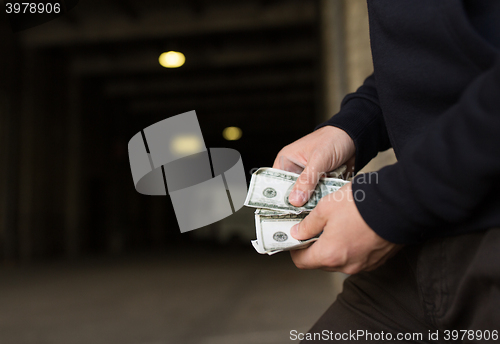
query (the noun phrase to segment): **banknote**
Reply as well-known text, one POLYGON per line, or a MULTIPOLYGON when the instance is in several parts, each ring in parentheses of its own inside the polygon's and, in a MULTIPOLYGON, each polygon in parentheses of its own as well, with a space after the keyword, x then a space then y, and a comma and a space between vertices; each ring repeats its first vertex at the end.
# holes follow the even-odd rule
POLYGON ((307 203, 300 207, 296 207, 289 203, 288 197, 299 175, 291 172, 270 168, 259 168, 252 176, 248 193, 244 204, 249 207, 269 209, 294 214, 299 214, 303 212, 309 212, 313 210, 321 198, 328 194, 336 191, 349 182, 344 180, 336 178, 321 178, 307 203))
POLYGON ((318 239, 316 237, 306 240, 298 240, 292 237, 290 233, 290 229, 304 219, 309 213, 293 214, 289 214, 273 210, 257 209, 255 213, 256 232, 257 240, 251 241, 258 253, 271 255, 282 251, 302 248, 309 245, 318 239))
POLYGON ((283 251, 304 248, 312 244, 319 236, 305 240, 298 240, 292 237, 290 233, 291 228, 302 221, 317 204, 322 197, 336 191, 349 182, 338 178, 346 171, 346 166, 340 168, 329 173, 325 177, 320 179, 314 192, 306 204, 301 207, 295 207, 289 203, 288 197, 299 175, 291 172, 270 168, 262 168, 256 171, 252 176, 245 204, 250 207, 259 208, 255 211, 256 239, 251 242, 258 253, 271 255, 283 251))

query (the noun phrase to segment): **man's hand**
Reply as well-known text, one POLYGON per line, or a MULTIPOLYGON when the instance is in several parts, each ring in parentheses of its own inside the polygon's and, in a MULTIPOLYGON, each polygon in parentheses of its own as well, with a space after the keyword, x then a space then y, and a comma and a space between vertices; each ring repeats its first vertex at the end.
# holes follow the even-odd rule
POLYGON ((355 204, 350 183, 336 192, 325 196, 308 216, 297 225, 292 228, 291 233, 294 238, 304 240, 323 232, 317 241, 307 248, 291 251, 292 259, 297 267, 303 269, 321 269, 329 271, 339 271, 348 274, 353 274, 365 270, 373 270, 382 264, 403 246, 388 242, 376 234, 364 221, 360 215, 355 204))
POLYGON ((311 195, 321 175, 337 168, 347 162, 348 168, 348 172, 351 172, 354 162, 355 146, 353 141, 346 132, 338 128, 331 126, 325 126, 283 148, 278 154, 272 167, 301 174, 289 196, 290 203, 295 206, 301 206, 307 202, 311 195))
MULTIPOLYGON (((384 263, 388 258, 398 250, 401 246, 389 242, 380 237, 364 222, 357 209, 352 195, 351 182, 338 191, 324 197, 306 218, 292 229, 292 236, 300 240, 308 239, 322 232, 320 238, 309 248, 291 251, 292 258, 297 267, 304 269, 315 269, 319 268, 330 271, 339 271, 350 274, 373 269, 384 263)), ((353 141, 343 130, 327 125, 285 147, 279 153, 272 167, 301 174, 289 196, 290 203, 296 206, 304 205, 310 197, 320 177, 326 172, 333 170, 346 163, 348 167, 348 172, 352 172, 355 154, 355 146, 353 141)))

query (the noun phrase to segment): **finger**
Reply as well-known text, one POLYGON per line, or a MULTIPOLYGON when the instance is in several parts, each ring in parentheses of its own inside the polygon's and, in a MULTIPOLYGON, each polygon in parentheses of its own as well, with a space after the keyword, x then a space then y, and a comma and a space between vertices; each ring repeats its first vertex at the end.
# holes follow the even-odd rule
POLYGON ((325 172, 323 166, 322 160, 311 160, 307 165, 304 170, 300 175, 295 184, 288 198, 290 203, 295 206, 301 206, 305 204, 312 194, 321 176, 325 172))
POLYGON ((323 246, 322 241, 318 240, 308 247, 309 248, 294 250, 290 251, 291 257, 295 265, 300 269, 319 269, 324 267, 324 265, 320 258, 321 248, 323 246))
POLYGON ((281 161, 283 157, 284 156, 279 155, 275 158, 272 168, 278 169, 282 169, 280 168, 281 164, 281 161))
POLYGON ((283 155, 281 155, 276 158, 274 162, 273 167, 274 168, 291 172, 299 174, 303 171, 305 166, 300 164, 300 163, 293 161, 289 158, 283 155))
POLYGON ((317 235, 322 232, 326 224, 326 219, 318 215, 318 212, 314 210, 300 222, 291 228, 290 233, 295 239, 300 240, 304 240, 309 239, 317 235))

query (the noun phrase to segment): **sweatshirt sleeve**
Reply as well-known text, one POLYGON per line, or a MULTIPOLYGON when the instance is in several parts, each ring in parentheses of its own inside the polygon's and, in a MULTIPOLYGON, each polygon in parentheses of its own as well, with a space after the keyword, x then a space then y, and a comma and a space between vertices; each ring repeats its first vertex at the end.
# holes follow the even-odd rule
POLYGON ((356 154, 355 171, 357 172, 381 151, 385 150, 391 147, 384 120, 379 103, 377 92, 375 85, 375 78, 373 73, 356 92, 349 94, 343 99, 340 111, 330 119, 317 127, 316 129, 329 125, 337 127, 345 131, 354 141, 356 148, 356 154))
POLYGON ((490 193, 498 190, 500 171, 500 56, 491 68, 481 74, 465 89, 457 103, 442 114, 422 135, 410 142, 396 164, 382 169, 372 180, 362 175, 353 179, 353 189, 355 201, 362 217, 375 232, 388 241, 407 244, 419 242, 431 237, 457 234, 458 229, 465 223, 481 221, 481 210, 489 206, 490 193))

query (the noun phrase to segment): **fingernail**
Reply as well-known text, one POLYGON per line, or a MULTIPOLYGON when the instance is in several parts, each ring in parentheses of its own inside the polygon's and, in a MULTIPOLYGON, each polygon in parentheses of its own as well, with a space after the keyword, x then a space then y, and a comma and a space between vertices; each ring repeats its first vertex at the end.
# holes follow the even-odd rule
POLYGON ((298 224, 294 225, 290 230, 290 234, 293 235, 291 236, 295 238, 298 234, 298 224))
POLYGON ((289 198, 290 203, 300 204, 301 205, 305 203, 307 199, 307 197, 305 193, 299 190, 295 190, 290 193, 289 198))

